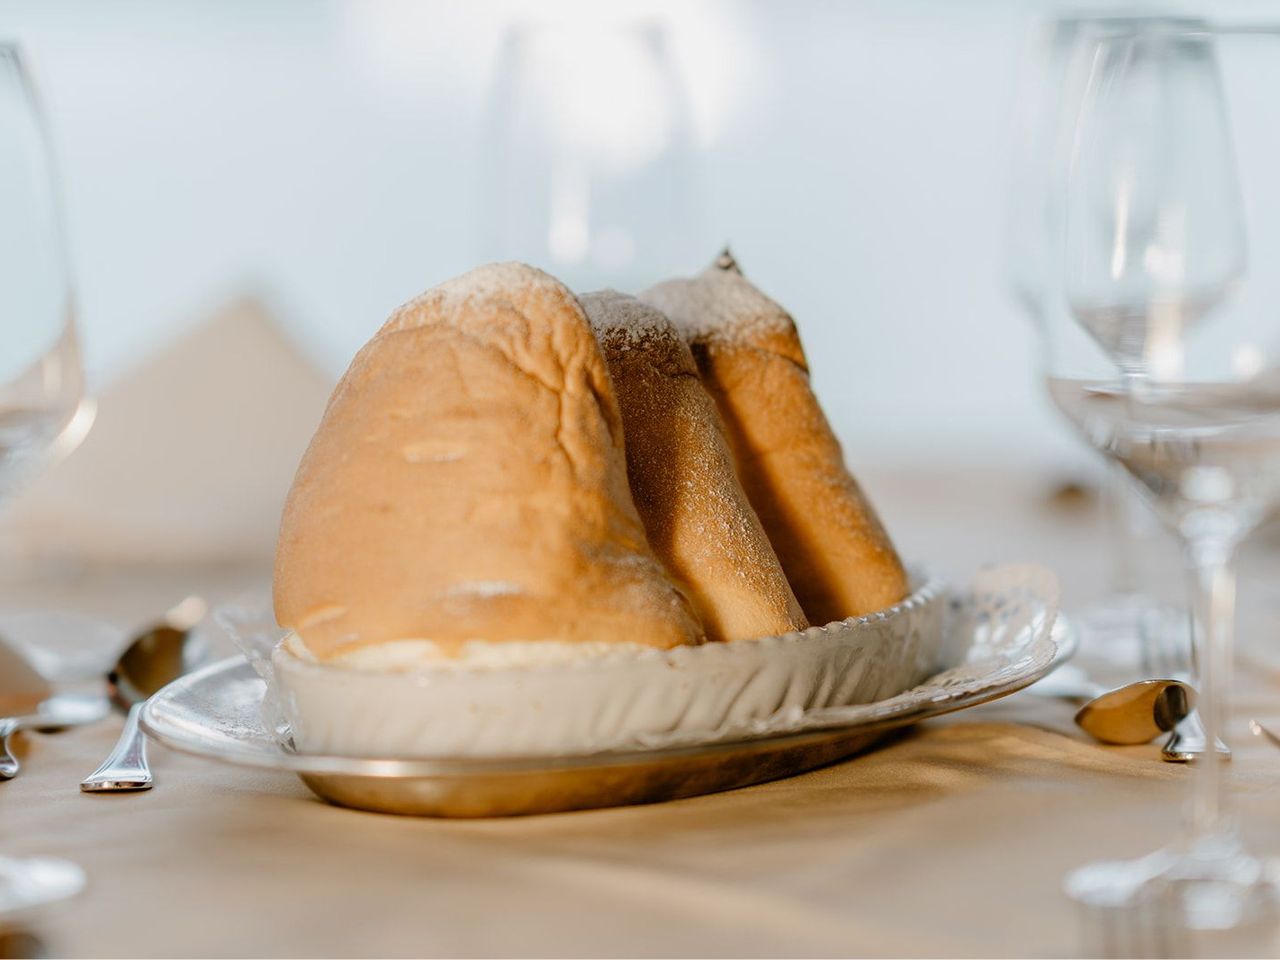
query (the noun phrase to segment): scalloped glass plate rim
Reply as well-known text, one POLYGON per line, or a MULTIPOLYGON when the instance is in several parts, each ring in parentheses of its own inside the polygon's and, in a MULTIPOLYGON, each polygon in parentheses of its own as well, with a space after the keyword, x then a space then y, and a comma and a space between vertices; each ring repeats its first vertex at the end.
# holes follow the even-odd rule
POLYGON ((169 748, 227 763, 299 774, 358 776, 392 778, 623 766, 696 756, 708 757, 738 751, 746 744, 797 745, 838 734, 879 733, 1010 696, 1042 678, 1072 657, 1076 644, 1075 630, 1060 613, 1048 635, 1034 642, 1019 660, 993 663, 991 671, 955 687, 939 688, 938 696, 923 702, 911 698, 895 706, 902 695, 859 707, 834 709, 833 714, 858 711, 855 718, 832 717, 828 724, 817 717, 803 729, 694 744, 658 748, 560 756, 448 758, 367 758, 295 753, 272 741, 253 742, 229 737, 213 738, 206 727, 175 723, 165 709, 176 701, 196 699, 201 685, 223 685, 246 681, 266 687, 247 660, 239 654, 209 665, 168 685, 143 707, 140 723, 149 735, 169 748))

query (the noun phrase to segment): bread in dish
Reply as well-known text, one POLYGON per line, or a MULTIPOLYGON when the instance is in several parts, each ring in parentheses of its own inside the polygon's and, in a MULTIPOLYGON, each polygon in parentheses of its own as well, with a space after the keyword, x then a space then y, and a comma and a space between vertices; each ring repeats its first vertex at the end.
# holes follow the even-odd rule
POLYGON ((714 403, 699 380, 694 358, 679 331, 663 314, 633 297, 611 290, 588 294, 580 298, 603 350, 623 417, 629 485, 653 550, 689 594, 710 640, 736 640, 784 634, 809 626, 765 533, 743 490, 714 403))
POLYGON ((340 661, 398 644, 448 657, 476 644, 633 644, 662 648, 698 643, 704 636, 689 598, 669 577, 650 548, 628 486, 621 413, 599 348, 577 298, 553 277, 523 264, 487 265, 434 288, 397 310, 354 360, 337 386, 288 494, 279 534, 274 581, 275 615, 317 661, 340 661))
POLYGON ((787 312, 744 278, 731 257, 725 256, 696 277, 663 282, 640 295, 676 323, 690 345, 700 373, 722 416, 742 483, 769 537, 797 598, 811 622, 819 624, 881 610, 901 600, 908 592, 907 574, 879 519, 844 462, 842 450, 812 390, 806 360, 794 322, 787 312))

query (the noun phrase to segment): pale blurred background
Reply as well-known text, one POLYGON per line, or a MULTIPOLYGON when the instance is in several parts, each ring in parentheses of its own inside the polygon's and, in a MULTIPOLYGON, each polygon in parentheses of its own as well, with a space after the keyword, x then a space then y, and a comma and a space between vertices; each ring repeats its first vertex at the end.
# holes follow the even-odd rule
MULTIPOLYGON (((83 2, 0 3, 0 32, 24 41, 41 86, 62 168, 90 383, 99 384, 227 299, 255 293, 328 373, 335 375, 393 307, 425 288, 497 254, 483 248, 484 122, 504 28, 532 17, 531 5, 507 2, 435 3, 418 0, 83 2)), ((916 457, 946 448, 965 454, 1051 452, 1061 435, 1028 368, 1032 337, 1003 285, 1001 254, 1009 130, 1021 38, 1036 9, 1022 2, 537 4, 538 16, 582 14, 602 5, 618 22, 647 17, 666 25, 689 102, 695 137, 693 172, 701 208, 697 232, 686 270, 698 269, 728 240, 751 275, 798 316, 823 397, 863 457, 916 457)))
MULTIPOLYGON (((537 200, 527 188, 530 111, 519 100, 544 79, 529 62, 565 66, 554 45, 517 63, 513 30, 529 21, 573 22, 586 54, 562 80, 589 94, 575 130, 622 168, 666 150, 660 172, 619 192, 645 222, 635 234, 606 237, 604 262, 578 263, 572 222, 554 227, 547 250, 525 256, 576 285, 621 278, 632 288, 703 266, 728 241, 751 278, 795 313, 819 392, 857 470, 937 469, 963 462, 1024 471, 1048 492, 1057 478, 1093 474, 1095 457, 1073 438, 1043 396, 1030 325, 1010 294, 1004 256, 1011 141, 1028 35, 1046 15, 1094 8, 1007 0, 864 0, 860 2, 538 3, 399 0, 247 0, 96 3, 89 0, 2 0, 0 34, 24 43, 41 90, 61 169, 89 385, 104 407, 73 479, 45 476, 13 508, 72 529, 82 522, 66 505, 80 498, 103 525, 94 535, 122 553, 156 546, 147 525, 184 524, 210 554, 252 553, 270 542, 283 485, 330 385, 394 306, 481 261, 507 256, 537 229, 537 200), (640 23, 657 33, 661 56, 610 46, 608 26, 640 23), (153 485, 111 525, 108 506, 150 472, 153 485), (657 120, 661 144, 636 133, 619 112, 657 120), (136 425, 151 416, 163 422, 150 434, 136 425)), ((1213 4, 1214 17, 1246 19, 1269 11, 1260 2, 1213 4)), ((1252 211, 1280 211, 1280 178, 1247 199, 1252 211)), ((1255 84, 1235 107, 1269 116, 1275 97, 1255 84)), ((1280 256, 1280 242, 1254 238, 1254 265, 1280 256)), ((1249 124, 1274 138, 1276 123, 1249 124)))

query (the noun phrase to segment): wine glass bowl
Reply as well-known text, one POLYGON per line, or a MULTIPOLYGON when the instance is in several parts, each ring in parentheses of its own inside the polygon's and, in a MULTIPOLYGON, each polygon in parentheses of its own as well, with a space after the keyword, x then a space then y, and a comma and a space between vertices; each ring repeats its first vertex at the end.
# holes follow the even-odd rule
POLYGON ((1213 37, 1207 27, 1156 21, 1137 32, 1117 35, 1095 45, 1087 67, 1090 108, 1081 112, 1073 134, 1065 225, 1065 291, 1072 313, 1127 376, 1180 375, 1181 343, 1194 326, 1229 294, 1245 273, 1245 242, 1240 197, 1213 37))
POLYGON ((1138 481, 1162 518, 1176 526, 1187 516, 1204 518, 1206 509, 1247 533, 1276 499, 1279 386, 1268 373, 1278 361, 1275 334, 1268 341, 1252 323, 1213 323, 1211 314, 1245 278, 1244 221, 1212 31, 1188 21, 1158 21, 1088 42, 1089 80, 1072 139, 1064 221, 1065 293, 1072 325, 1059 316, 1049 350, 1049 390, 1054 402, 1095 446, 1124 466, 1138 481), (1082 329, 1094 343, 1066 348, 1064 341, 1082 329))
POLYGON ((5 494, 50 451, 79 411, 84 388, 57 189, 47 136, 22 56, 16 46, 0 44, 0 203, 6 213, 0 219, 0 359, 0 497, 5 494))
MULTIPOLYGON (((1041 23, 1027 45, 1014 132, 1006 238, 1007 281, 1018 303, 1033 321, 1041 343, 1053 351, 1058 366, 1075 351, 1084 356, 1082 378, 1103 376, 1096 370, 1097 344, 1076 324, 1063 325, 1055 314, 1066 302, 1067 275, 1065 250, 1067 178, 1076 138, 1075 120, 1094 65, 1094 39, 1160 26, 1194 28, 1200 22, 1186 18, 1066 16, 1041 23)), ((1083 653, 1096 662, 1129 672, 1140 670, 1147 653, 1141 622, 1162 610, 1165 606, 1145 591, 1152 585, 1142 566, 1151 561, 1145 549, 1153 535, 1154 522, 1146 514, 1122 466, 1109 461, 1101 496, 1107 535, 1107 593, 1071 613, 1084 636, 1083 653)))

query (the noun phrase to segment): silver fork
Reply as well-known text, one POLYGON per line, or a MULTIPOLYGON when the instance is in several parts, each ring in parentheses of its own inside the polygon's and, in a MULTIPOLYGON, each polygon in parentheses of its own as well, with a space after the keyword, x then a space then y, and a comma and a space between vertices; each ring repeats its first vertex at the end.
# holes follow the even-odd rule
MULTIPOLYGON (((1193 662, 1191 635, 1192 626, 1189 614, 1171 608, 1163 607, 1142 616, 1140 624, 1142 657, 1144 670, 1148 676, 1159 676, 1190 682, 1193 662)), ((1161 751, 1162 759, 1168 762, 1191 762, 1208 750, 1207 735, 1197 711, 1193 709, 1170 734, 1161 751)), ((1230 748, 1219 738, 1215 738, 1215 750, 1226 759, 1231 757, 1230 748)))

